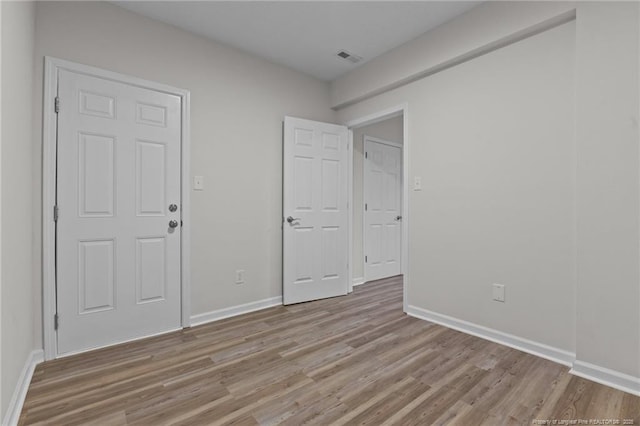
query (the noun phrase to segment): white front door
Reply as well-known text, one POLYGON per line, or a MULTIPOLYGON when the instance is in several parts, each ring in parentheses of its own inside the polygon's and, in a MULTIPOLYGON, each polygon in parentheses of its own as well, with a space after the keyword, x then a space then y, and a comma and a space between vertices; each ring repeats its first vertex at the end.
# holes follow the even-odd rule
POLYGON ((348 129, 342 126, 289 117, 285 117, 284 129, 283 190, 283 298, 285 304, 289 304, 342 295, 348 293, 348 184, 347 180, 348 166, 348 129))
POLYGON ((369 281, 401 274, 401 246, 402 224, 401 201, 402 187, 402 151, 399 145, 365 136, 364 145, 365 156, 364 165, 364 195, 365 205, 364 220, 365 280, 369 281))
POLYGON ((179 328, 181 324, 180 240, 181 236, 180 190, 181 174, 181 99, 176 96, 83 74, 60 69, 58 84, 59 99, 57 157, 57 203, 59 214, 56 231, 57 303, 58 325, 57 333, 58 355, 104 346, 179 328))

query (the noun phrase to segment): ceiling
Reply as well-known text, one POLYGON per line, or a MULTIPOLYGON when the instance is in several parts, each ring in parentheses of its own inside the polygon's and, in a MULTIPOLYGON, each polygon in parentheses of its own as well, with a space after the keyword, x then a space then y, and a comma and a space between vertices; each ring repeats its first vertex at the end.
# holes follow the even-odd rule
POLYGON ((206 1, 199 2, 182 1, 115 1, 117 5, 137 13, 178 27, 188 31, 259 56, 326 81, 330 81, 378 56, 463 13, 480 3, 476 1, 206 1), (338 51, 343 49, 363 58, 361 62, 354 64, 337 56, 338 51))

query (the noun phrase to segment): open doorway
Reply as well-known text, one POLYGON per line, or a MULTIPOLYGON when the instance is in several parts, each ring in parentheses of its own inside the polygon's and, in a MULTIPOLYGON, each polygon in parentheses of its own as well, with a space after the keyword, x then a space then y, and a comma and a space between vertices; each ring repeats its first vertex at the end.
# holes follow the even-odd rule
POLYGON ((404 306, 406 311, 406 261, 408 248, 407 241, 407 183, 405 166, 406 162, 406 114, 405 107, 398 107, 348 123, 351 131, 353 151, 352 169, 351 254, 352 285, 357 286, 367 282, 401 275, 405 276, 403 282, 404 306))
POLYGON ((362 179, 362 192, 364 207, 362 218, 362 248, 364 256, 363 276, 365 282, 401 275, 402 196, 402 124, 401 117, 396 117, 365 128, 363 138, 363 147, 364 155, 362 179), (390 129, 389 134, 396 130, 400 138, 381 138, 368 135, 377 129, 372 126, 376 126, 383 130, 390 129))

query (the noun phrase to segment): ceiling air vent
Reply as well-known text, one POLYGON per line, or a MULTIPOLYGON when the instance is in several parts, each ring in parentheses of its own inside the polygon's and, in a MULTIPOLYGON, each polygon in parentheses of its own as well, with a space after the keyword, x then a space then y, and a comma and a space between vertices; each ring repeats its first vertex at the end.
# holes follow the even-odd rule
POLYGON ((351 53, 345 50, 342 50, 337 53, 337 56, 353 63, 357 63, 361 61, 362 57, 359 56, 351 53))

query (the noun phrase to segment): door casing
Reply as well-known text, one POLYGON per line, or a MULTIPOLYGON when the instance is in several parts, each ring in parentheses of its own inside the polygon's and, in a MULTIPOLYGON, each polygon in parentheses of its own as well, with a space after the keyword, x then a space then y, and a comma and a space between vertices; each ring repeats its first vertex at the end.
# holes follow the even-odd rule
POLYGON ((190 170, 190 91, 94 67, 47 56, 45 62, 43 118, 42 221, 42 231, 43 326, 44 348, 45 360, 55 359, 57 355, 56 333, 54 321, 56 310, 56 287, 55 240, 56 224, 54 220, 53 211, 56 200, 57 115, 55 109, 55 103, 59 70, 63 69, 104 79, 174 95, 181 98, 181 203, 182 207, 181 270, 181 326, 187 328, 190 324, 190 170))

